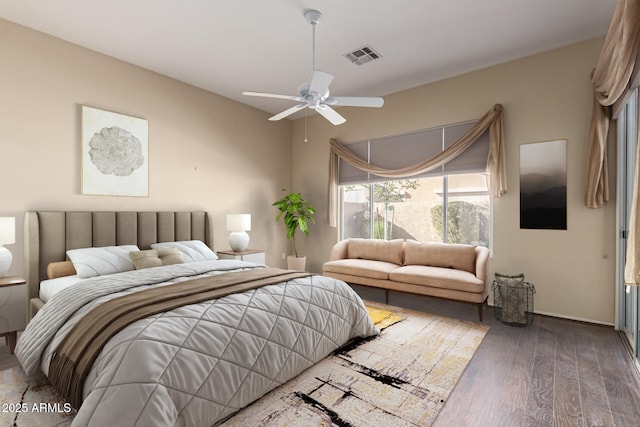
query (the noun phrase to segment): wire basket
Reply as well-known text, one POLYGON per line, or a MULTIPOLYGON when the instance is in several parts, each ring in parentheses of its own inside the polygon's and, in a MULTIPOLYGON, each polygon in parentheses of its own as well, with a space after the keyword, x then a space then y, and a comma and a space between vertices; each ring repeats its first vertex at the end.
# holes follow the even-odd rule
POLYGON ((506 324, 513 326, 525 326, 533 321, 535 287, 531 283, 524 281, 524 275, 509 276, 496 273, 496 278, 493 282, 492 287, 494 298, 494 306, 493 310, 495 318, 506 324))

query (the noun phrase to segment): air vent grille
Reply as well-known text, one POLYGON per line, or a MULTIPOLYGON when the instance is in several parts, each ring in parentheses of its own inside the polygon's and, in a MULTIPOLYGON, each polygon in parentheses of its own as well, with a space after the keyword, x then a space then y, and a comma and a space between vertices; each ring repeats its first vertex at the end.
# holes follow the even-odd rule
POLYGON ((381 58, 381 55, 368 45, 355 50, 348 53, 344 55, 349 61, 357 65, 362 65, 381 58))

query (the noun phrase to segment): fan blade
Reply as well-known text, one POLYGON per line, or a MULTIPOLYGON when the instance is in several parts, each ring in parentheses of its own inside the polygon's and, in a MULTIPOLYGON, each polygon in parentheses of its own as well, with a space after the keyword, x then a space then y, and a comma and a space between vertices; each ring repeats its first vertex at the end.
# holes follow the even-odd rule
POLYGON ((282 95, 266 93, 256 92, 245 91, 242 95, 260 97, 275 98, 291 100, 302 102, 306 100, 300 96, 296 96, 282 95))
POLYGON ((284 111, 269 118, 270 121, 276 121, 286 117, 306 107, 307 105, 308 104, 304 103, 292 107, 284 111))
POLYGON ((309 93, 315 92, 321 96, 326 95, 328 88, 334 77, 330 74, 319 70, 315 70, 312 76, 309 88, 309 93))
POLYGON ((384 99, 380 97, 331 97, 322 102, 331 105, 345 106, 360 107, 372 107, 377 108, 382 107, 384 103, 384 99))
POLYGON ((329 106, 324 104, 320 104, 316 109, 317 112, 323 116, 328 120, 334 125, 339 125, 346 122, 346 119, 333 109, 329 106))

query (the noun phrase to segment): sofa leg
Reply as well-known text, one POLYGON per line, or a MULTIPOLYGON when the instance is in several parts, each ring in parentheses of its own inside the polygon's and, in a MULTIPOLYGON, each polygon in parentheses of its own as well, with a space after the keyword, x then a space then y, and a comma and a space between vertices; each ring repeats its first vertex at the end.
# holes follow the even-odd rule
POLYGON ((390 290, 386 289, 385 292, 385 303, 388 304, 389 302, 389 298, 390 290))
POLYGON ((485 300, 481 303, 478 304, 479 314, 479 319, 481 323, 483 320, 483 306, 488 304, 488 294, 485 298, 485 300))

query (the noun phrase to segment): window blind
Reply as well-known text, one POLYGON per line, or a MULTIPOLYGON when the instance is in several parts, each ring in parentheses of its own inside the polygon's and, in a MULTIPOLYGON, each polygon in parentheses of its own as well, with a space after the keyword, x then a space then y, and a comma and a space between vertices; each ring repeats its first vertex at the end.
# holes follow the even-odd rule
MULTIPOLYGON (((388 169, 397 169, 412 165, 422 160, 433 157, 456 142, 466 132, 474 126, 476 122, 465 123, 425 130, 412 133, 362 141, 344 145, 351 151, 360 158, 371 164, 388 169)), ((489 151, 489 132, 485 131, 478 140, 459 156, 441 167, 423 174, 416 175, 414 178, 466 173, 485 173, 489 151)), ((371 182, 388 181, 389 179, 362 171, 340 160, 339 167, 339 185, 359 184, 371 182)))

